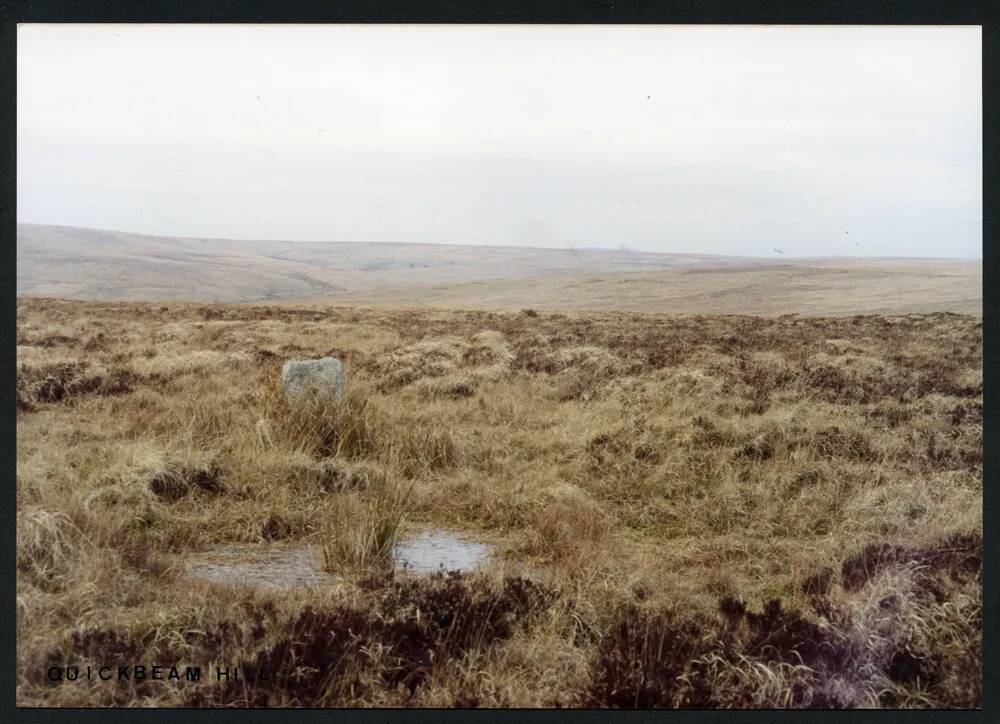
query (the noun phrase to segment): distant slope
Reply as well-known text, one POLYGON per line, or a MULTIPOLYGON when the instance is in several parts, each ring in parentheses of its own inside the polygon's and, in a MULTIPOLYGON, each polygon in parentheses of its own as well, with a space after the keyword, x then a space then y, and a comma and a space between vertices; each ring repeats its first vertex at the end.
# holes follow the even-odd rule
POLYGON ((349 279, 350 273, 318 273, 308 264, 262 256, 254 246, 221 241, 159 237, 68 227, 55 227, 18 224, 18 294, 85 299, 131 300, 148 299, 191 299, 233 301, 289 298, 359 287, 349 279))
POLYGON ((355 242, 272 242, 162 237, 71 227, 18 224, 18 294, 87 299, 182 299, 216 301, 249 301, 303 298, 343 291, 356 291, 389 286, 452 283, 492 279, 665 269, 684 266, 730 264, 740 260, 706 255, 681 255, 599 250, 576 251, 526 248, 355 242))
POLYGON ((402 306, 428 306, 475 309, 613 310, 658 313, 778 315, 792 313, 807 315, 894 314, 944 311, 982 316, 982 264, 977 261, 855 259, 847 260, 817 260, 767 265, 760 264, 597 275, 555 276, 531 279, 487 281, 425 287, 405 286, 391 289, 326 295, 328 302, 402 306))
POLYGON ((576 250, 357 242, 276 242, 160 237, 81 228, 18 224, 17 285, 18 295, 107 300, 278 301, 494 309, 622 310, 671 313, 828 314, 946 311, 982 314, 982 266, 980 261, 894 259, 813 259, 783 260, 602 250, 576 250))

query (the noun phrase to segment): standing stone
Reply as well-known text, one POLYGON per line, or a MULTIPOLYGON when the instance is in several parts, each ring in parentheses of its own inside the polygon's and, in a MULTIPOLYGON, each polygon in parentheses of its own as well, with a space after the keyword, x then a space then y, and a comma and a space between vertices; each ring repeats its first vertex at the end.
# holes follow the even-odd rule
POLYGON ((291 402, 312 394, 321 399, 331 399, 338 403, 342 402, 346 395, 346 379, 341 361, 333 356, 312 360, 294 360, 285 362, 282 368, 282 379, 287 399, 291 402))

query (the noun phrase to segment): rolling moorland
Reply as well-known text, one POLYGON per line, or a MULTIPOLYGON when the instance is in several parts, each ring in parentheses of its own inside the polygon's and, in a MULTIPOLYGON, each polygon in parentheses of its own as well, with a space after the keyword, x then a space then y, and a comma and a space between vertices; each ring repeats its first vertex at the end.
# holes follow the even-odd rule
POLYGON ((337 242, 325 243, 245 241, 171 238, 77 228, 20 224, 18 228, 18 295, 90 300, 261 302, 349 304, 485 310, 622 311, 694 314, 805 314, 828 315, 948 311, 981 316, 982 263, 976 260, 846 258, 832 259, 743 258, 692 254, 659 254, 625 251, 337 242))
MULTIPOLYGON (((799 286, 783 284, 784 268, 645 268, 646 291, 623 302, 653 314, 608 309, 624 269, 552 270, 519 281, 424 278, 428 289, 399 288, 399 305, 360 283, 349 292, 380 307, 338 301, 297 261, 258 267, 223 249, 200 265, 185 251, 173 276, 163 259, 100 263, 98 243, 83 260, 42 263, 30 246, 19 250, 17 452, 17 702, 27 706, 981 707, 982 363, 979 275, 973 264, 911 263, 922 282, 854 261, 886 282, 852 283, 848 266, 796 268, 799 286), (185 562, 215 547, 307 545, 318 550, 335 583, 312 589, 235 588, 191 576, 185 562), (489 563, 477 571, 426 575, 392 572, 385 555, 402 536, 429 527, 459 530, 496 546, 489 563), (50 666, 208 665, 214 661, 267 670, 270 678, 253 682, 49 681, 50 666), (350 384, 345 403, 291 404, 281 392, 282 361, 325 356, 343 359, 350 384), (162 301, 203 284, 240 299, 266 288, 273 297, 297 294, 289 279, 310 287, 309 300, 238 304, 162 301), (699 299, 652 294, 660 274, 686 278, 699 299), (39 297, 138 296, 146 285, 158 301, 88 301, 39 297), (496 309, 406 308, 439 300, 458 308, 474 297, 496 309)), ((380 274, 386 290, 395 271, 331 270, 322 282, 380 274)))

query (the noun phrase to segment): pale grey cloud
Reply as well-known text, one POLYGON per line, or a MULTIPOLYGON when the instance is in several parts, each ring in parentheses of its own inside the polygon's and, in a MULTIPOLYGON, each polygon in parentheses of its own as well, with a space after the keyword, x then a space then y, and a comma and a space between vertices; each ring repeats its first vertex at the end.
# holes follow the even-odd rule
POLYGON ((839 254, 973 256, 981 255, 981 41, 979 28, 567 26, 20 26, 18 37, 18 220, 178 235, 315 240, 374 240, 490 244, 625 246, 641 249, 768 255, 775 246, 790 255, 839 254))

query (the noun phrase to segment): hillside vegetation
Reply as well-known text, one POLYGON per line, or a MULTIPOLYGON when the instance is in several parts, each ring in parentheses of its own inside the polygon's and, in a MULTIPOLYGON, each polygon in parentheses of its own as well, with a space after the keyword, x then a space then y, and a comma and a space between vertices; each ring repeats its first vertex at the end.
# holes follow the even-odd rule
POLYGON ((754 707, 977 707, 981 705, 982 413, 982 327, 979 318, 946 313, 825 317, 669 316, 616 312, 464 311, 326 306, 79 302, 20 298, 17 319, 17 613, 18 701, 20 705, 754 707), (184 559, 218 544, 272 545, 296 541, 345 552, 340 584, 313 592, 228 589, 185 576, 184 559), (415 577, 369 566, 344 545, 343 526, 391 541, 395 525, 457 528, 499 543, 494 562, 479 572, 415 577), (178 663, 241 662, 270 670, 269 681, 234 684, 147 681, 50 683, 48 666, 118 662, 178 663), (325 355, 341 357, 350 379, 348 401, 338 409, 295 409, 280 392, 281 362, 325 355))

